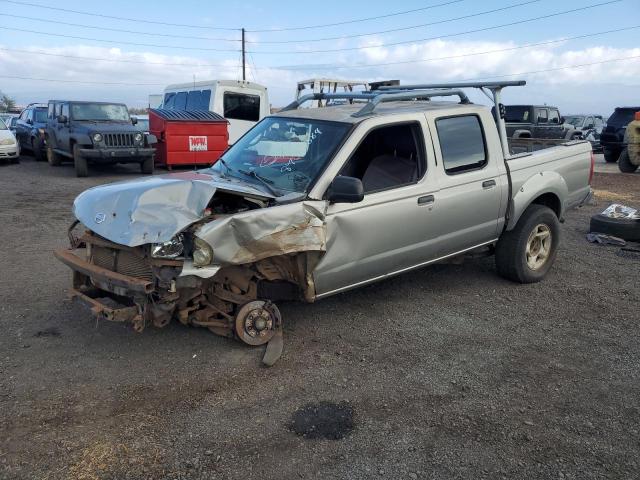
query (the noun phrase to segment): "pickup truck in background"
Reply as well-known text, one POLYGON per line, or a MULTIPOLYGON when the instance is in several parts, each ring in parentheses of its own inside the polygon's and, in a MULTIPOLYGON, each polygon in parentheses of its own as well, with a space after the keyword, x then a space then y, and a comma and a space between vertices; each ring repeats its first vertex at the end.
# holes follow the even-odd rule
POLYGON ((566 124, 557 107, 530 105, 504 105, 507 136, 514 139, 553 139, 576 140, 582 138, 582 132, 569 124, 566 124))
POLYGON ((470 103, 462 88, 477 88, 491 92, 499 113, 501 89, 524 81, 382 87, 374 93, 309 94, 258 123, 210 168, 94 187, 76 197, 73 213, 86 230, 81 236, 72 235, 72 248, 57 250, 54 255, 73 270, 72 296, 106 319, 130 322, 140 331, 149 323, 162 328, 173 318, 252 345, 268 344, 263 363, 273 365, 282 351, 282 319, 275 302, 287 300, 313 301, 469 252, 495 254, 496 272, 511 281, 523 283, 539 282, 549 273, 557 254, 561 236, 559 223, 571 208, 581 205, 589 197, 594 158, 588 141, 577 141, 531 153, 510 156, 503 116, 494 117, 488 108, 470 103), (306 101, 344 99, 358 102, 322 109, 298 109, 306 101), (459 102, 430 101, 433 97, 459 97, 459 102))

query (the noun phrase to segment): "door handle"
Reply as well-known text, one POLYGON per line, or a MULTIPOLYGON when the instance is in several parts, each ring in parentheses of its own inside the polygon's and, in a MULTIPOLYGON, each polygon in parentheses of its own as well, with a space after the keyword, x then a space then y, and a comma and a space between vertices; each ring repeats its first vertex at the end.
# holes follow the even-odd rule
POLYGON ((481 184, 484 189, 488 189, 492 188, 496 186, 496 181, 492 179, 490 180, 485 181, 481 184))
POLYGON ((419 197, 417 201, 418 205, 426 205, 433 204, 435 200, 435 199, 434 195, 427 195, 425 196, 419 197))

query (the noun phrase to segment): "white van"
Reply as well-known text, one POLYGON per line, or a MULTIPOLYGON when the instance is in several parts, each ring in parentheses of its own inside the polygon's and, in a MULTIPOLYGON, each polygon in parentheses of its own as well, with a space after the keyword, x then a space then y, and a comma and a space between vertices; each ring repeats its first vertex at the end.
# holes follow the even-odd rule
POLYGON ((233 144, 256 123, 270 113, 270 106, 266 87, 258 84, 246 81, 224 80, 210 80, 204 81, 170 85, 165 88, 162 108, 172 110, 208 110, 223 116, 229 121, 229 143, 233 144))

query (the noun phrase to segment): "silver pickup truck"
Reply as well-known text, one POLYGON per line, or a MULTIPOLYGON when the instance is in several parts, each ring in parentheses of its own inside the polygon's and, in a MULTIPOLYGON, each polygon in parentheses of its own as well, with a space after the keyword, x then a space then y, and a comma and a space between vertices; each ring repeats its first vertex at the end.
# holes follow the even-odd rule
POLYGON ((490 108, 470 103, 462 87, 480 88, 494 100, 497 112, 503 112, 499 94, 504 87, 525 82, 504 82, 489 84, 429 85, 394 87, 361 94, 314 94, 300 99, 275 115, 265 118, 230 148, 213 167, 195 172, 182 172, 96 187, 83 192, 74 202, 74 214, 87 230, 77 236, 75 226, 70 229, 71 249, 56 250, 56 256, 73 270, 72 297, 88 305, 101 318, 132 323, 137 331, 149 323, 161 328, 174 318, 184 324, 207 327, 216 334, 238 339, 250 345, 268 344, 263 362, 271 366, 282 353, 282 320, 275 302, 297 299, 309 302, 469 252, 495 254, 497 273, 511 280, 524 283, 541 281, 553 265, 560 240, 559 222, 570 208, 578 206, 588 198, 593 167, 590 143, 580 140, 533 153, 509 155, 503 117, 493 118, 490 108), (319 99, 348 103, 323 109, 299 109, 306 100, 319 99), (460 101, 436 102, 431 98, 452 96, 460 101))

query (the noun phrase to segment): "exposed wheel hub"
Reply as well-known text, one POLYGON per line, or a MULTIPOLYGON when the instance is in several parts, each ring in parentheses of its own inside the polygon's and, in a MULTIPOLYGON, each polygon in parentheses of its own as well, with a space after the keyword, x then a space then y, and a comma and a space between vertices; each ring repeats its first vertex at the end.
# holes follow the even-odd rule
POLYGON ((527 265, 532 270, 539 270, 547 261, 551 252, 552 242, 552 235, 549 226, 545 224, 538 224, 532 231, 529 236, 525 253, 527 265))
POLYGON ((280 313, 276 306, 270 302, 259 300, 250 302, 242 306, 236 315, 235 328, 236 334, 240 340, 250 345, 261 345, 270 341, 273 337, 281 324, 281 318, 280 313))

